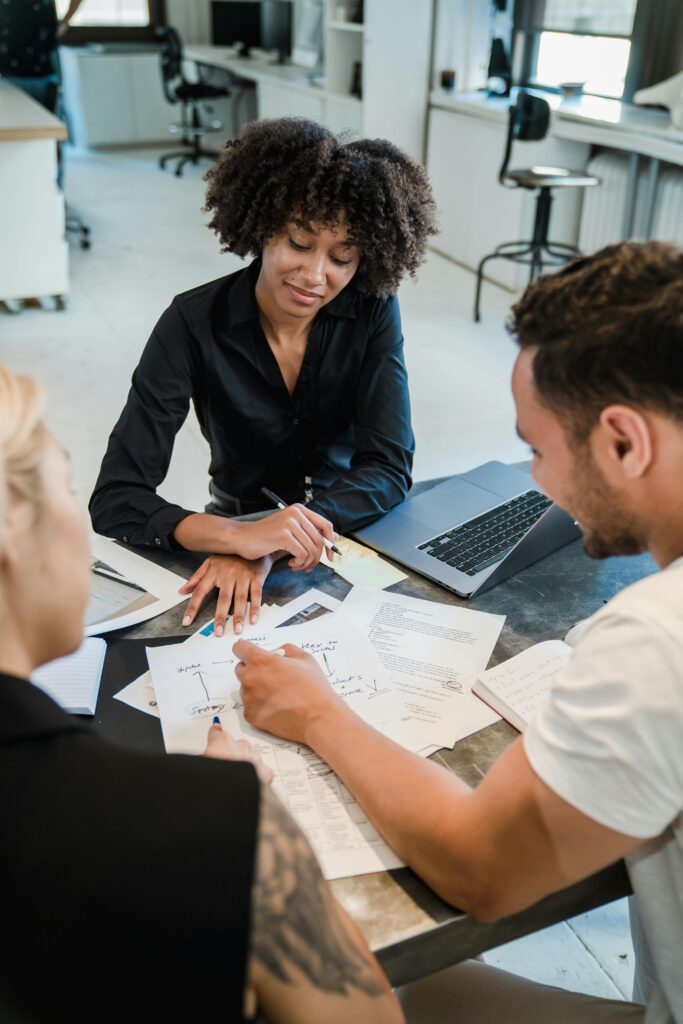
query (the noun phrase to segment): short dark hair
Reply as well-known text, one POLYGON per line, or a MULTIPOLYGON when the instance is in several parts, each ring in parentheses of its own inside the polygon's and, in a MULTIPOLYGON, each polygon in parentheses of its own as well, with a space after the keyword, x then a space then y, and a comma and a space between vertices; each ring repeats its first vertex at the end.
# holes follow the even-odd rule
POLYGON ((507 327, 522 348, 538 347, 532 366, 538 398, 560 418, 578 442, 586 442, 603 408, 612 403, 623 403, 657 411, 683 423, 683 252, 672 244, 653 242, 612 244, 593 255, 573 261, 557 273, 546 275, 530 285, 512 311, 507 327))
POLYGON ((359 243, 360 261, 355 280, 361 292, 382 297, 394 293, 405 274, 413 275, 425 257, 429 236, 436 233, 434 221, 435 204, 425 171, 390 142, 379 140, 342 141, 318 123, 298 118, 262 119, 247 125, 238 138, 227 143, 224 155, 206 175, 208 183, 205 209, 212 214, 209 224, 221 240, 222 250, 241 255, 259 255, 267 239, 282 232, 295 211, 303 221, 316 221, 328 227, 337 223, 343 210, 352 237, 359 243))

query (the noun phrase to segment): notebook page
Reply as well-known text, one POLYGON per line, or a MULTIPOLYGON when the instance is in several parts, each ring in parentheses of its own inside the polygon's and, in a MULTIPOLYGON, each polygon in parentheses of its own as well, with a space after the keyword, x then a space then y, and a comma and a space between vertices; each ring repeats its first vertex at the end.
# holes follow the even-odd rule
POLYGON ((503 709, 506 705, 521 719, 528 724, 544 702, 551 688, 554 677, 566 664, 571 654, 571 648, 561 640, 550 640, 533 646, 505 662, 480 674, 474 688, 477 693, 480 680, 492 696, 497 699, 497 710, 505 717, 503 709))
POLYGON ((95 711, 106 650, 106 641, 100 638, 86 638, 81 646, 75 653, 51 662, 37 669, 32 673, 31 681, 43 690, 65 710, 72 713, 94 715, 95 711))

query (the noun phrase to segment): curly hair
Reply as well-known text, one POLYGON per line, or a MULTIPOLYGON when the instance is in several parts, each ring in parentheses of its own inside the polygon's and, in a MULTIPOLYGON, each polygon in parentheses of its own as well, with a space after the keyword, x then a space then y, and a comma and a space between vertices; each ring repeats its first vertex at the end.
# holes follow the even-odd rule
POLYGON ((533 365, 534 383, 540 399, 560 418, 578 443, 585 443, 603 408, 613 403, 623 403, 657 411, 683 424, 683 252, 672 245, 654 241, 642 243, 627 242, 608 246, 593 255, 575 260, 557 273, 545 275, 529 286, 513 310, 507 327, 522 348, 537 347, 533 365))
POLYGON ((382 140, 343 141, 318 123, 298 118, 263 119, 247 125, 238 138, 227 143, 224 155, 206 175, 208 183, 205 210, 212 214, 209 225, 219 237, 222 249, 243 256, 259 256, 266 240, 282 232, 294 213, 306 221, 333 228, 344 214, 350 235, 358 242, 360 261, 355 280, 360 292, 383 297, 394 293, 405 275, 413 276, 425 257, 429 237, 437 233, 434 221, 435 202, 424 170, 390 142, 382 140))

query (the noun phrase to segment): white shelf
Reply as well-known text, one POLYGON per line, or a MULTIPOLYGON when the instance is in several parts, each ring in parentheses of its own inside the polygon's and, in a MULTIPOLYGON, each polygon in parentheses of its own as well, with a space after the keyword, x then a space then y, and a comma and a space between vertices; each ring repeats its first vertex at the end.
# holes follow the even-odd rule
POLYGON ((365 30, 363 24, 349 22, 345 21, 335 20, 329 23, 329 27, 332 29, 361 33, 365 30))

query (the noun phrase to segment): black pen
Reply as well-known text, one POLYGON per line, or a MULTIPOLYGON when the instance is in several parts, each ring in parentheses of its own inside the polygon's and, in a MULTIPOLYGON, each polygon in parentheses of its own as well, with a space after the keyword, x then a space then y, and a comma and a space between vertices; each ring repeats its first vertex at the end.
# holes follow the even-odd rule
MULTIPOLYGON (((261 493, 265 495, 278 509, 286 509, 288 506, 277 494, 265 487, 261 487, 261 493)), ((342 556, 342 553, 333 543, 323 536, 321 535, 325 547, 338 555, 342 556)))

